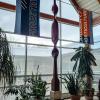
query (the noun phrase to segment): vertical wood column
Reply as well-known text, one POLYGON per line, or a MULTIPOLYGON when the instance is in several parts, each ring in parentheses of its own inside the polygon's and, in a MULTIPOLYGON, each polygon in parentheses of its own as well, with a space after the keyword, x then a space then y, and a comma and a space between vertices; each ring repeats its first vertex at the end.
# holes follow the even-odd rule
POLYGON ((54 0, 54 3, 52 7, 52 11, 54 15, 54 19, 52 25, 52 32, 51 30, 52 37, 52 41, 54 45, 54 47, 52 51, 52 56, 54 60, 53 73, 53 77, 51 83, 51 98, 52 100, 59 99, 61 98, 60 85, 58 77, 57 66, 57 60, 59 53, 59 52, 56 45, 57 45, 59 34, 58 23, 56 17, 58 11, 58 7, 56 3, 56 0, 54 0))

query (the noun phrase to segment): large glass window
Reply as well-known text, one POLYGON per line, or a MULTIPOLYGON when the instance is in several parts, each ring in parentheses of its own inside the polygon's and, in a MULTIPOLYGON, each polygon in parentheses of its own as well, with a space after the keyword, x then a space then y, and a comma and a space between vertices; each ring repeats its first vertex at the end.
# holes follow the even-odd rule
MULTIPOLYGON (((53 15, 52 8, 53 4, 53 0, 40 0, 40 11, 44 13, 51 14, 49 15, 53 15)), ((59 1, 57 0, 58 10, 59 8, 59 1)), ((59 16, 59 9, 58 12, 57 16, 59 16)))
POLYGON ((44 19, 40 19, 40 35, 46 37, 51 37, 51 29, 52 21, 46 20, 44 19))
POLYGON ((61 2, 61 5, 62 9, 61 7, 62 18, 66 18, 72 20, 79 21, 79 17, 78 13, 77 13, 72 5, 72 4, 67 3, 69 4, 61 2), (69 9, 70 9, 70 10, 69 11, 69 9))
MULTIPOLYGON (((42 76, 43 80, 46 80, 48 84, 49 90, 48 88, 47 95, 51 94, 50 93, 51 87, 51 82, 53 70, 53 58, 51 54, 53 48, 53 44, 51 38, 51 32, 52 20, 42 19, 41 17, 40 22, 40 37, 35 37, 25 36, 13 34, 15 25, 15 12, 13 12, 2 10, 0 8, 0 27, 5 31, 9 31, 8 33, 6 32, 8 40, 10 44, 11 48, 11 52, 13 56, 14 64, 16 69, 16 73, 17 79, 15 85, 20 85, 24 83, 24 78, 27 76, 31 75, 32 73, 35 74, 37 70, 38 64, 39 66, 39 72, 42 76), (26 41, 27 38, 27 43, 26 41)), ((77 47, 85 45, 79 43, 80 37, 79 27, 69 25, 65 24, 59 23, 59 39, 57 45, 59 51, 58 62, 58 74, 65 74, 69 72, 70 72, 71 74, 74 63, 75 62, 71 62, 70 60, 74 53, 77 47), (61 24, 61 28, 60 26, 61 24)), ((77 13, 74 8, 69 1, 70 0, 61 0, 61 13, 60 10, 60 0, 57 0, 57 4, 59 8, 58 16, 60 17, 60 12, 62 18, 66 18, 72 20, 79 21, 79 17, 77 13)), ((100 67, 99 69, 100 64, 99 61, 100 61, 99 57, 100 53, 100 42, 96 43, 99 39, 100 33, 99 35, 100 25, 93 28, 94 40, 95 42, 93 46, 91 46, 94 50, 92 51, 97 59, 96 61, 98 65, 96 68, 93 68, 95 75, 96 73, 100 74, 100 67)), ((40 10, 41 12, 53 15, 52 11, 51 10, 53 2, 53 0, 40 0, 40 10)), ((5 2, 15 4, 15 0, 2 0, 0 1, 5 2)), ((63 93, 66 92, 66 91, 63 84, 62 87, 62 91, 63 93)))
POLYGON ((1 10, 0 8, 0 27, 5 31, 7 31, 14 32, 15 22, 15 12, 5 11, 7 10, 1 10))
POLYGON ((79 27, 77 27, 69 25, 62 24, 62 30, 61 28, 62 34, 62 39, 69 40, 79 41, 80 36, 78 35, 80 35, 79 31, 79 27))

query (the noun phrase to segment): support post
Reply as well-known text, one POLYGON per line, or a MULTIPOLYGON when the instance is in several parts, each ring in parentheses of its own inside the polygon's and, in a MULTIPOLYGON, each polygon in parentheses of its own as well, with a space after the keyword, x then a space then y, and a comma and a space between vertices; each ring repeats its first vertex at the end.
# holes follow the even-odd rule
POLYGON ((51 83, 51 93, 50 91, 51 100, 54 100, 61 99, 61 98, 60 83, 58 78, 57 65, 57 59, 59 52, 56 45, 58 41, 59 32, 58 27, 58 23, 56 17, 58 10, 58 8, 56 4, 56 0, 54 0, 54 6, 53 4, 52 9, 54 16, 54 20, 52 26, 52 41, 54 45, 54 47, 52 51, 52 55, 54 60, 53 73, 53 77, 51 83))

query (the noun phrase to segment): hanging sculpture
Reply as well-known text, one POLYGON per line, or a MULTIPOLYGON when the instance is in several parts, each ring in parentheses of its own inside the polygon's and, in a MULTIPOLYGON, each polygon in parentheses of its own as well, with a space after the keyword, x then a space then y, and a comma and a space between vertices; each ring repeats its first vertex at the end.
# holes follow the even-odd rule
POLYGON ((52 37, 52 41, 54 45, 54 47, 52 51, 52 55, 54 59, 53 73, 53 76, 51 84, 51 91, 53 91, 54 95, 53 93, 53 98, 56 99, 60 99, 60 89, 58 76, 57 69, 57 58, 59 54, 59 52, 56 45, 57 45, 59 33, 58 24, 56 17, 58 10, 57 3, 56 5, 56 0, 54 0, 54 5, 53 3, 52 10, 54 15, 54 19, 52 25, 52 33, 51 31, 52 37), (55 97, 55 94, 57 94, 57 97, 55 97))
POLYGON ((40 5, 40 0, 16 0, 16 18, 15 29, 15 33, 22 34, 22 35, 35 36, 40 36, 39 20, 40 5))

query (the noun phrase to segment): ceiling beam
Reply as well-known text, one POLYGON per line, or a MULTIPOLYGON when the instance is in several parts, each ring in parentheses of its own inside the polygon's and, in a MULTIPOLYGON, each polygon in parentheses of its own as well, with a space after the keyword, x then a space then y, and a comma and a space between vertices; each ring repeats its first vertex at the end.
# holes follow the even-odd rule
POLYGON ((79 13, 80 7, 76 1, 77 0, 70 0, 71 3, 78 13, 79 13))
MULTIPOLYGON (((79 13, 79 11, 81 8, 76 1, 77 0, 70 0, 72 4, 78 13, 79 13)), ((93 25, 95 26, 96 25, 100 25, 100 16, 98 17, 93 19, 93 25)), ((100 0, 97 1, 100 3, 100 0)))
MULTIPOLYGON (((62 23, 71 25, 75 26, 79 26, 79 22, 71 20, 64 18, 57 17, 58 21, 62 23)), ((0 2, 0 8, 5 10, 14 11, 16 10, 16 6, 15 5, 7 4, 9 3, 0 2)), ((54 19, 54 16, 52 15, 40 12, 40 17, 45 19, 52 20, 54 19)))
MULTIPOLYGON (((60 22, 66 24, 77 26, 79 26, 79 22, 70 20, 69 19, 57 17, 58 22, 60 22)), ((41 12, 40 14, 41 18, 44 18, 49 20, 53 20, 54 18, 54 16, 44 13, 41 12)))
POLYGON ((2 2, 0 2, 0 8, 6 10, 15 11, 16 9, 16 7, 14 5, 2 2))

